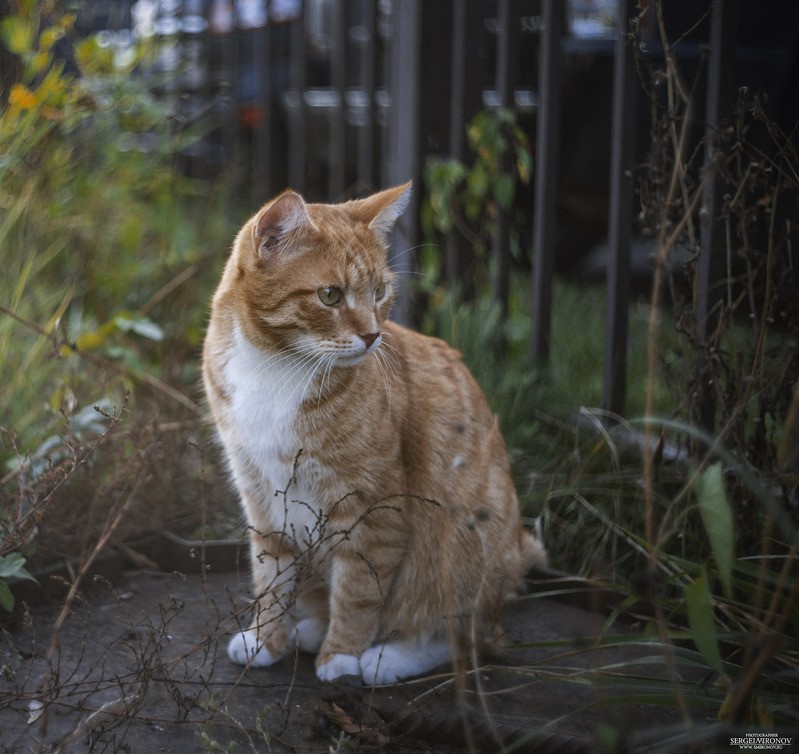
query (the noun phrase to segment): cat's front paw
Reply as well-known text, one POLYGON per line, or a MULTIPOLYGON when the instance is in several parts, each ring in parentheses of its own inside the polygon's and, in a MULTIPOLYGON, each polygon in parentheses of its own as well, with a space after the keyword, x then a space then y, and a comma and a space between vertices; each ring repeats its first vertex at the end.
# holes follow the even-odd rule
POLYGON ((400 642, 379 644, 364 651, 359 660, 360 670, 364 683, 375 686, 394 684, 401 680, 421 675, 448 661, 451 655, 451 650, 448 642, 437 640, 400 642))
POLYGON ((319 680, 327 682, 346 676, 353 676, 360 677, 361 673, 360 668, 359 659, 352 655, 337 653, 330 656, 329 660, 317 665, 316 673, 319 680))
POLYGON ((407 677, 406 664, 405 659, 390 645, 377 645, 366 650, 361 656, 359 662, 360 669, 364 682, 369 685, 379 685, 394 684, 403 677, 407 677))
POLYGON ((258 666, 268 666, 274 664, 280 657, 272 654, 257 638, 253 631, 244 631, 234 635, 230 641, 227 650, 229 659, 236 664, 258 666))

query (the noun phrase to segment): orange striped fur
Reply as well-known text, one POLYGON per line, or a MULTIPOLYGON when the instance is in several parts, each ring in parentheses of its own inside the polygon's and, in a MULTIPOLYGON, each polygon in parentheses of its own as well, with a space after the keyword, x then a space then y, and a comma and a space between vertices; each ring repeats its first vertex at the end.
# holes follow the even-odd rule
POLYGON ((514 591, 526 568, 547 559, 541 543, 522 528, 503 438, 483 395, 457 353, 441 341, 412 332, 387 320, 396 283, 387 261, 385 240, 409 197, 410 184, 338 205, 310 204, 288 191, 264 206, 239 232, 214 299, 204 352, 203 373, 210 406, 249 525, 256 608, 252 626, 232 637, 228 651, 234 662, 270 665, 294 647, 317 653, 317 675, 323 680, 358 674, 368 683, 388 683, 427 671, 450 658, 452 635, 479 642, 490 638, 507 593, 514 591))

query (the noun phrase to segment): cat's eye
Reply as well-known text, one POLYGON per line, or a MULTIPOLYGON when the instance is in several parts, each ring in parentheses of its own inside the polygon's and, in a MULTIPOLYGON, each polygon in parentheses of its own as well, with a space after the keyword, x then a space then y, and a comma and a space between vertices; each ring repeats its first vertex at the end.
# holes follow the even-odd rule
POLYGON ((385 297, 386 293, 386 287, 385 283, 380 283, 375 290, 375 301, 381 301, 385 297))
POLYGON ((335 286, 326 286, 318 289, 318 295, 321 302, 328 306, 333 306, 341 302, 343 295, 341 289, 335 286))

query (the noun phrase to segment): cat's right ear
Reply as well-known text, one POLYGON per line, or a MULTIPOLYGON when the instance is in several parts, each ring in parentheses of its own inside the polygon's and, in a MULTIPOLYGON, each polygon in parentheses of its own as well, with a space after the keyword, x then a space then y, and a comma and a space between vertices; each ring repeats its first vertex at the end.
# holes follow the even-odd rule
POLYGON ((253 227, 253 243, 260 262, 267 262, 278 254, 287 252, 297 240, 304 229, 312 228, 313 224, 308 215, 305 203, 301 196, 292 191, 286 191, 261 210, 253 227))

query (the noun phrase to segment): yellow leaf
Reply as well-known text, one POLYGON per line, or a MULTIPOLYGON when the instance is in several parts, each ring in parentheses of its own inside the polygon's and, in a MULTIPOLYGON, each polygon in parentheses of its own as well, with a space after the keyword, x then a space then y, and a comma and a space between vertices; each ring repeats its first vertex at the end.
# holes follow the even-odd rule
POLYGON ((13 85, 9 94, 9 105, 18 107, 25 110, 34 108, 37 103, 37 97, 28 87, 21 83, 17 83, 13 85))
POLYGON ((33 27, 28 18, 21 16, 8 16, 0 20, 0 38, 7 48, 14 54, 22 57, 31 51, 34 38, 33 27))
POLYGON ((41 73, 47 68, 51 61, 51 56, 46 52, 37 52, 28 57, 26 64, 26 72, 30 78, 28 80, 34 80, 35 76, 41 73))
POLYGON ((102 325, 93 331, 82 333, 76 340, 75 345, 78 350, 89 351, 100 349, 105 345, 111 335, 118 330, 117 323, 113 320, 102 325))
POLYGON ((50 51, 66 34, 74 25, 75 19, 74 14, 60 18, 55 24, 44 29, 41 33, 39 39, 39 46, 44 51, 50 51))

